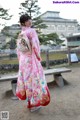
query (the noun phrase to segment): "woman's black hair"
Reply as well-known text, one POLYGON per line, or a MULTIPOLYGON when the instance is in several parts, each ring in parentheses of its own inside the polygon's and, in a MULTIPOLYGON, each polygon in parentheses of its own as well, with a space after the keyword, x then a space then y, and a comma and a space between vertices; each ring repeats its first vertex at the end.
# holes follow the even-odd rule
POLYGON ((24 14, 20 16, 20 24, 23 26, 25 26, 25 22, 31 19, 31 18, 28 14, 24 14))

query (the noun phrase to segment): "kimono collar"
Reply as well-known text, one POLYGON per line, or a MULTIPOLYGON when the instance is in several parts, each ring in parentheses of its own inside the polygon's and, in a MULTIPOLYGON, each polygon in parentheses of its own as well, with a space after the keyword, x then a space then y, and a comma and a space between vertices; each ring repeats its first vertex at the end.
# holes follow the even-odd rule
POLYGON ((30 28, 31 27, 28 27, 22 26, 22 30, 24 31, 30 28))

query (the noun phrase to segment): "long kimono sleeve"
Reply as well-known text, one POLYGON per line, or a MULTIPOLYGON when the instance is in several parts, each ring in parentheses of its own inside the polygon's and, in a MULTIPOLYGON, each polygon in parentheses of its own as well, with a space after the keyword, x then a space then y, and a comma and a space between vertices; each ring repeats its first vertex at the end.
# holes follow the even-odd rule
POLYGON ((38 60, 40 61, 41 60, 40 53, 40 45, 37 33, 36 32, 33 28, 31 33, 32 35, 31 45, 32 43, 32 50, 35 54, 38 60))

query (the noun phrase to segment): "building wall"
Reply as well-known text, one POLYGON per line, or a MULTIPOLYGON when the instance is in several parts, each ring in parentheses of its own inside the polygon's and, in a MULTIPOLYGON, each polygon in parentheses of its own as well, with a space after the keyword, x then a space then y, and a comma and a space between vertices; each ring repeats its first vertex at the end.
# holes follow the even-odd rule
POLYGON ((64 34, 62 35, 66 36, 73 33, 77 33, 78 31, 78 24, 76 20, 64 19, 59 17, 59 12, 54 12, 50 11, 52 12, 49 11, 45 12, 45 13, 41 15, 42 20, 43 18, 44 24, 46 24, 48 27, 45 29, 40 30, 43 32, 41 33, 46 33, 46 34, 55 32, 59 35, 64 34))
POLYGON ((77 33, 78 31, 77 23, 70 23, 66 22, 68 23, 64 22, 61 23, 57 22, 52 21, 54 22, 45 22, 44 20, 44 25, 45 23, 48 27, 45 29, 40 30, 43 32, 41 33, 46 33, 46 34, 50 33, 54 33, 55 32, 59 35, 64 34, 62 35, 66 36, 73 33, 77 33))

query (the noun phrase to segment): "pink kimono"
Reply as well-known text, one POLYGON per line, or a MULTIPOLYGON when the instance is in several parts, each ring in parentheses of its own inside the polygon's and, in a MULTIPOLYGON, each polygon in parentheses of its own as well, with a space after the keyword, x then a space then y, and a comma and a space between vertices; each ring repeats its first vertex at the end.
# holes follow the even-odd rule
POLYGON ((45 78, 44 72, 41 64, 40 57, 40 49, 38 37, 36 31, 32 28, 23 28, 21 34, 22 32, 26 35, 25 36, 29 38, 29 35, 32 35, 32 39, 29 39, 30 47, 31 47, 31 51, 29 50, 30 51, 21 52, 18 48, 20 44, 18 39, 17 44, 17 52, 19 63, 19 70, 17 83, 16 96, 21 100, 26 100, 27 102, 27 107, 29 108, 37 106, 45 106, 49 104, 50 100, 50 95, 49 91, 45 78))

